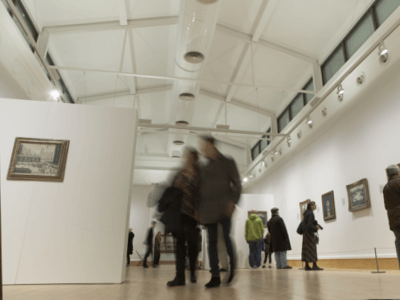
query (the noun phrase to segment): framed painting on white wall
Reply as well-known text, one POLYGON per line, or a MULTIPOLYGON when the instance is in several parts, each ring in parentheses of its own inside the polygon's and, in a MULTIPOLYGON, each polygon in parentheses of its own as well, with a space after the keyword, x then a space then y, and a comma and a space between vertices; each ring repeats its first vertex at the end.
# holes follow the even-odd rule
MULTIPOLYGON (((256 215, 262 220, 264 228, 267 228, 267 222, 268 220, 267 216, 267 212, 265 211, 258 211, 257 210, 256 215)), ((251 211, 248 211, 248 217, 250 217, 251 213, 251 211)))
POLYGON ((371 206, 370 201, 369 188, 367 179, 362 179, 362 180, 346 186, 349 200, 349 211, 352 212, 365 209, 370 207, 371 206))
POLYGON ((311 201, 310 199, 306 199, 308 200, 299 203, 300 209, 300 218, 302 222, 303 220, 305 211, 307 210, 307 206, 311 201))
POLYGON ((16 137, 8 172, 7 180, 43 181, 58 182, 62 182, 64 179, 69 146, 69 141, 65 140, 37 139, 16 137))
POLYGON ((322 195, 322 204, 324 221, 326 221, 336 219, 336 214, 334 198, 334 193, 335 192, 331 191, 327 193, 322 195))

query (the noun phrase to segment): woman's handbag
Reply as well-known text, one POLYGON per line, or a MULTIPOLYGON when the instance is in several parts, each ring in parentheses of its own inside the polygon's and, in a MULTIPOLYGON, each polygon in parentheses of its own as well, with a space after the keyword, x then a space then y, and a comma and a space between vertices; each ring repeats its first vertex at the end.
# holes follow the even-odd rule
POLYGON ((317 232, 314 233, 315 242, 318 246, 319 243, 319 236, 317 232))
POLYGON ((180 230, 180 226, 181 210, 180 212, 181 205, 181 201, 183 193, 181 190, 175 187, 171 186, 172 187, 167 188, 159 201, 158 208, 158 212, 164 212, 160 220, 166 227, 169 232, 176 233, 180 230))

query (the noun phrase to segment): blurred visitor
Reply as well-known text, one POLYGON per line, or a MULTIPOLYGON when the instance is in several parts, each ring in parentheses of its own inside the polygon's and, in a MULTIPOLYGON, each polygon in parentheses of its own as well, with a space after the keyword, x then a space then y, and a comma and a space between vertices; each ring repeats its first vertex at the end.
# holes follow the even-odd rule
POLYGON ((271 234, 268 232, 265 237, 264 239, 265 249, 264 247, 265 257, 263 267, 264 269, 266 266, 267 260, 269 257, 269 268, 273 267, 272 266, 272 252, 273 254, 272 247, 271 238, 271 234))
MULTIPOLYGON (((154 235, 153 231, 154 227, 155 229, 156 223, 155 221, 152 221, 151 226, 148 230, 147 236, 145 241, 144 244, 147 245, 147 249, 144 258, 143 268, 148 268, 147 261, 148 257, 152 254, 153 254, 153 239, 154 235)), ((153 263, 154 261, 154 256, 153 258, 153 263)))
POLYGON ((155 268, 159 266, 161 252, 161 232, 159 231, 156 236, 155 238, 154 249, 154 257, 153 268, 155 268))
POLYGON ((245 238, 249 246, 249 262, 251 268, 259 268, 261 265, 261 253, 263 249, 263 239, 264 227, 261 219, 256 215, 256 210, 252 210, 250 215, 246 221, 245 230, 245 238))
POLYGON ((222 224, 218 224, 218 243, 217 241, 218 256, 220 267, 220 272, 228 272, 229 267, 229 263, 227 251, 225 243, 223 229, 222 224))
POLYGON ((130 228, 129 230, 128 239, 127 256, 127 263, 126 267, 129 267, 130 265, 130 255, 134 254, 133 253, 133 245, 134 233, 131 231, 134 229, 130 228))

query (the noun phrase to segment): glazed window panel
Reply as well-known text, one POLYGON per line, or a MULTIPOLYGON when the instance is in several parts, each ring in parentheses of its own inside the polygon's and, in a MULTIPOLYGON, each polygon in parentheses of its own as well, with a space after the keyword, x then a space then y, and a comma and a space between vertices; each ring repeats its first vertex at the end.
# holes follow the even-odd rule
POLYGON ((370 11, 363 19, 348 36, 345 41, 346 49, 348 58, 350 58, 368 39, 374 32, 375 31, 372 14, 370 11))
POLYGON ((345 59, 343 47, 344 46, 340 45, 327 60, 322 67, 323 78, 324 80, 324 84, 326 84, 337 72, 345 63, 345 59))
MULTIPOLYGON (((314 91, 314 85, 313 78, 311 78, 309 82, 306 85, 304 89, 308 91, 314 91)), ((304 94, 306 102, 307 105, 314 97, 314 95, 312 94, 304 94)))
POLYGON ((304 106, 303 94, 298 94, 290 106, 292 120, 303 108, 304 106))
POLYGON ((377 2, 375 6, 375 10, 378 23, 379 26, 383 24, 386 20, 400 5, 400 1, 398 0, 381 0, 377 2))
MULTIPOLYGON (((260 147, 261 153, 264 149, 268 148, 267 147, 270 143, 270 141, 268 140, 260 140, 260 147)), ((263 138, 268 138, 268 136, 263 136, 263 138)))
POLYGON ((287 108, 286 111, 279 117, 278 122, 278 129, 280 133, 287 125, 288 125, 290 121, 289 111, 287 108))
POLYGON ((254 147, 252 150, 252 159, 255 160, 255 159, 260 153, 260 143, 258 142, 254 147))

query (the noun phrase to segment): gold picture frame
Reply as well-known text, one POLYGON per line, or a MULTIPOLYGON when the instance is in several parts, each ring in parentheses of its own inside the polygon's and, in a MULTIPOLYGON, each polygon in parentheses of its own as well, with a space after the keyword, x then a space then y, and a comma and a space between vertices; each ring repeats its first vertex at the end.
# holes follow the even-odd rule
POLYGON ((307 209, 307 204, 311 202, 311 200, 310 199, 306 199, 308 200, 299 203, 300 209, 300 218, 302 222, 303 220, 304 213, 307 209))
POLYGON ((371 207, 371 206, 368 181, 367 179, 363 179, 361 180, 356 182, 352 184, 346 186, 348 195, 348 202, 349 200, 348 208, 350 212, 353 212, 365 209, 371 207))
POLYGON ((64 180, 67 159, 70 141, 66 140, 38 139, 16 137, 8 171, 7 180, 36 181, 63 182, 64 180))
POLYGON ((336 219, 336 213, 334 197, 334 191, 331 191, 327 193, 322 195, 322 209, 323 213, 324 221, 332 220, 336 219))

